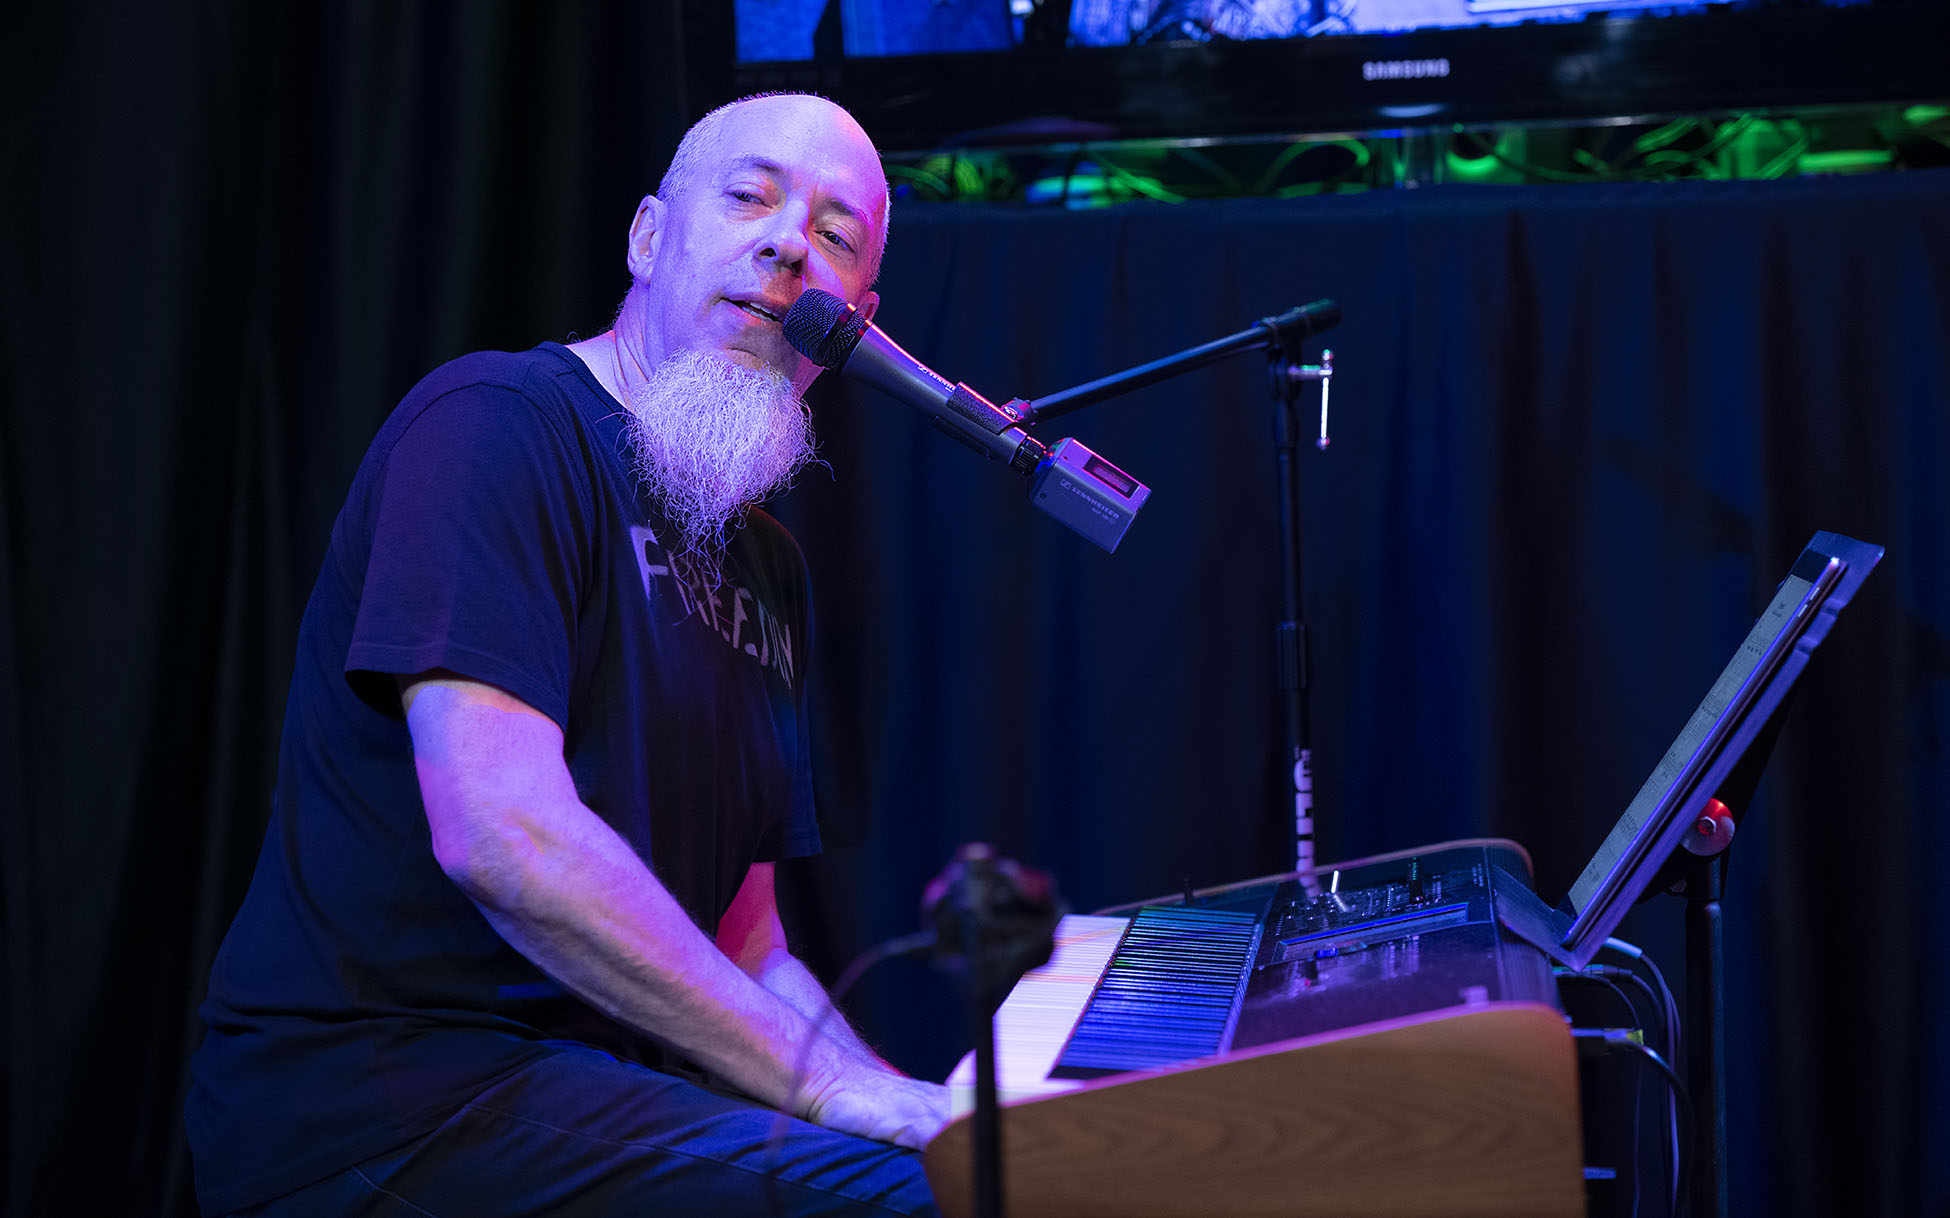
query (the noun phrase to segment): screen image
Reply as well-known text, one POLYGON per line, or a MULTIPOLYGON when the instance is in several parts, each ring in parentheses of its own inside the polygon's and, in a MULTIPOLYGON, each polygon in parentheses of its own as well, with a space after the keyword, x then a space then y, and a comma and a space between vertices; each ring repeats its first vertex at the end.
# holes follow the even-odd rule
MULTIPOLYGON (((1576 22, 1591 18, 1644 16, 1662 18, 1719 10, 1765 7, 1762 3, 1709 4, 1706 0, 1070 0, 1066 41, 1074 47, 1113 47, 1191 42, 1283 40, 1349 34, 1381 34, 1527 23, 1576 22)), ((881 57, 1010 50, 1023 42, 1024 22, 1038 7, 1029 0, 935 0, 922 4, 893 0, 734 0, 738 64, 810 61, 822 26, 837 30, 846 57, 881 57)), ((1866 0, 1820 0, 1820 7, 1860 6, 1866 0)))
POLYGON ((811 59, 823 22, 830 26, 836 17, 845 55, 852 57, 882 57, 1012 49, 1020 43, 1020 19, 1006 0, 949 0, 916 4, 899 0, 734 0, 737 35, 736 60, 740 63, 805 61, 811 59))
POLYGON ((1663 14, 1705 10, 1707 3, 1664 0, 1585 0, 1568 3, 1545 0, 1074 0, 1069 24, 1075 45, 1100 46, 1131 45, 1161 41, 1250 40, 1279 39, 1353 33, 1386 33, 1532 21, 1573 21, 1601 11, 1615 13, 1657 7, 1663 14))

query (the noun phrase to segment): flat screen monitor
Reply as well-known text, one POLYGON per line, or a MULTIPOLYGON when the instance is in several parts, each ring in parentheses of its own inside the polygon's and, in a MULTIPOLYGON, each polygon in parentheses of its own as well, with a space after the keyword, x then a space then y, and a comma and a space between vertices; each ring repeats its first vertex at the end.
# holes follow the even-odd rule
POLYGON ((1555 0, 842 0, 734 0, 733 93, 778 89, 820 92, 848 106, 889 152, 988 143, 1343 133, 1950 99, 1950 7, 1939 0, 1555 0))

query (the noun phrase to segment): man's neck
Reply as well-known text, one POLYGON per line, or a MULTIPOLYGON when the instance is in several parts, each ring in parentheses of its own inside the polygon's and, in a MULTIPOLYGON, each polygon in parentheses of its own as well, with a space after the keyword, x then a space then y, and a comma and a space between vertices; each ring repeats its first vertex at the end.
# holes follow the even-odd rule
POLYGON ((622 362, 622 353, 613 329, 588 339, 569 344, 567 348, 580 359, 603 387, 620 403, 627 404, 626 380, 622 362))

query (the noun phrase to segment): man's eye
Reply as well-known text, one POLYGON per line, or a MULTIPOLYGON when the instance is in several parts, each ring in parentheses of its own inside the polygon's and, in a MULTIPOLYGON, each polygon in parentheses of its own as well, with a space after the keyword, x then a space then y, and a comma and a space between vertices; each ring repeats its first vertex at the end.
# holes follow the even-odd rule
POLYGON ((760 197, 756 192, 744 189, 734 188, 727 192, 729 196, 740 202, 754 204, 761 201, 760 197))
POLYGON ((853 251, 853 246, 844 234, 831 230, 827 230, 821 234, 832 244, 849 252, 853 251))

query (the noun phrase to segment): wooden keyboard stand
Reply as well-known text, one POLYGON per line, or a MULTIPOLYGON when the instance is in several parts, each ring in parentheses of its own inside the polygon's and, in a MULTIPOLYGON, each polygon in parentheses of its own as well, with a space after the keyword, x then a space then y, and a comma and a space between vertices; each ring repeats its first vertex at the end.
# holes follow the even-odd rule
MULTIPOLYGON (((1396 1019, 1085 1083, 1060 1094, 1006 1104, 1001 1114, 1005 1212, 1012 1218, 1412 1218, 1565 1218, 1585 1213, 1577 1072, 1572 1037, 1560 1011, 1532 1003, 1489 1002, 1396 1019)), ((964 1218, 973 1211, 970 1121, 965 1115, 948 1126, 923 1152, 926 1171, 945 1218, 964 1218)))

